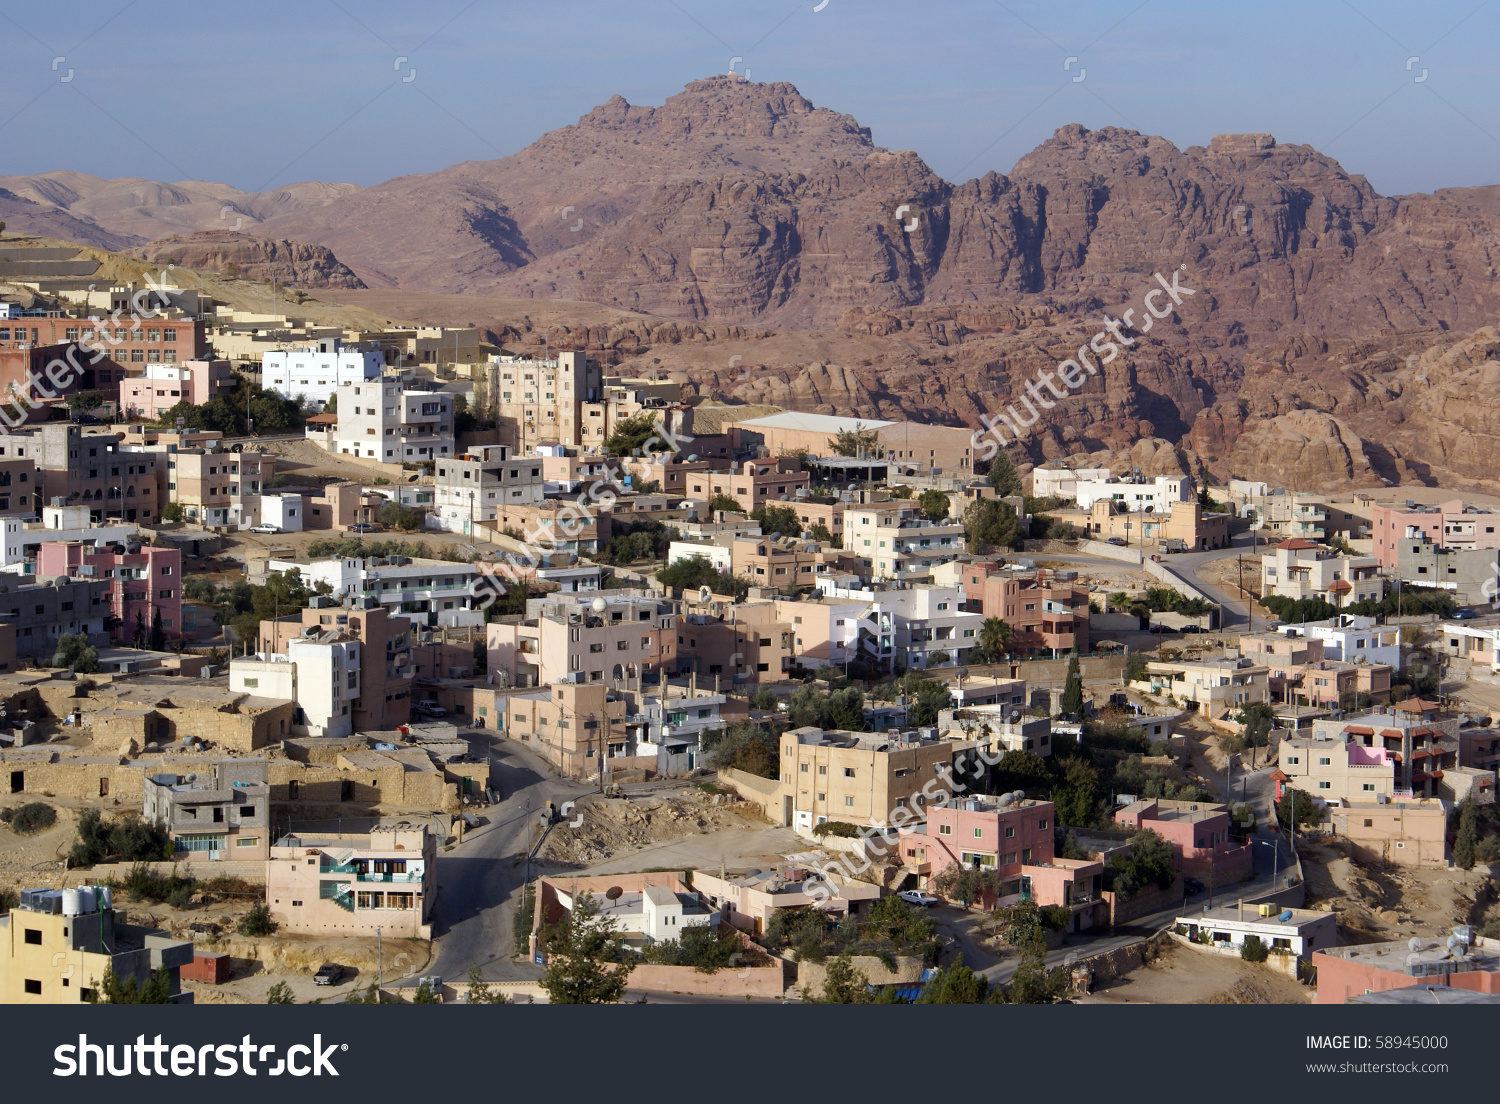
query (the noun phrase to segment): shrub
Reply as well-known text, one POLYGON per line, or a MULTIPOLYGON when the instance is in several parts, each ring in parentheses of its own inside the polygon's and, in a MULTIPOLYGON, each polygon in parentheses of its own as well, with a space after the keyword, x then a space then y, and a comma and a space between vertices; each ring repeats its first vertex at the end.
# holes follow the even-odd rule
POLYGON ((1241 956, 1243 960, 1258 963, 1265 962, 1268 956, 1268 949, 1259 937, 1253 934, 1247 935, 1241 947, 1241 956))
POLYGON ((52 826, 56 823, 56 814, 54 809, 45 803, 33 802, 16 809, 10 820, 12 829, 18 833, 27 835, 34 834, 52 826))
POLYGON ((265 902, 259 902, 253 906, 239 922, 236 929, 241 935, 254 937, 267 936, 275 932, 277 925, 271 920, 269 907, 265 902))
POLYGON ((177 908, 185 907, 190 902, 194 881, 191 877, 181 877, 174 871, 170 876, 157 873, 141 863, 136 863, 126 877, 123 887, 133 898, 154 903, 166 902, 177 908))
POLYGON ((813 827, 812 832, 815 837, 820 839, 829 835, 839 838, 856 838, 859 834, 859 827, 851 823, 838 821, 823 821, 813 827))
POLYGON ((271 1005, 290 1005, 296 1003, 290 987, 284 982, 277 982, 271 986, 267 993, 266 1004, 271 1005))

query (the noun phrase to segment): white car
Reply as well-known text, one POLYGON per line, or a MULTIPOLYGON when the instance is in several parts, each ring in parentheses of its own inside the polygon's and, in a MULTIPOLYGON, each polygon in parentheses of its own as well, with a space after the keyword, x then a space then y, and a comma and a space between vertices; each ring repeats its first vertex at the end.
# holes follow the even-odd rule
POLYGON ((248 532, 264 534, 275 534, 280 532, 279 527, 271 524, 259 524, 249 528, 248 532))
POLYGON ((448 711, 443 707, 433 702, 425 701, 419 701, 413 704, 416 711, 426 716, 436 718, 446 717, 448 711))
POLYGON ((924 891, 916 890, 906 890, 898 893, 899 897, 909 904, 925 907, 931 907, 939 904, 939 899, 935 896, 924 891))

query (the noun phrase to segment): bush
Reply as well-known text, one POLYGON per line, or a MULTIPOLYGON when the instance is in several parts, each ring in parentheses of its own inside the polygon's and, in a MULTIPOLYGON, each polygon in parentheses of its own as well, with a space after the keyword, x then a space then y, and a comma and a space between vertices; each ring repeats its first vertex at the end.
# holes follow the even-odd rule
POLYGON ((859 834, 859 827, 851 823, 838 821, 823 821, 813 827, 812 834, 819 839, 829 835, 839 838, 857 838, 859 834))
POLYGON ((134 814, 127 814, 114 821, 106 821, 97 809, 86 809, 80 814, 75 843, 68 856, 69 868, 88 867, 111 858, 130 862, 171 860, 173 856, 172 844, 165 831, 142 820, 134 814))
POLYGON ((278 926, 271 920, 269 907, 264 901, 254 905, 238 923, 237 930, 241 935, 255 937, 267 936, 273 934, 278 926))
POLYGON ((56 823, 56 812, 51 806, 40 802, 32 802, 17 808, 10 819, 11 827, 15 832, 25 835, 34 834, 51 827, 56 823))
POLYGON ((1265 962, 1268 956, 1268 949, 1259 937, 1253 934, 1247 935, 1241 947, 1241 958, 1246 961, 1260 963, 1265 962))
POLYGON ((168 902, 174 908, 185 908, 190 902, 194 881, 191 877, 181 877, 175 871, 170 875, 163 875, 155 872, 141 863, 136 863, 124 881, 123 887, 133 898, 154 903, 168 902))

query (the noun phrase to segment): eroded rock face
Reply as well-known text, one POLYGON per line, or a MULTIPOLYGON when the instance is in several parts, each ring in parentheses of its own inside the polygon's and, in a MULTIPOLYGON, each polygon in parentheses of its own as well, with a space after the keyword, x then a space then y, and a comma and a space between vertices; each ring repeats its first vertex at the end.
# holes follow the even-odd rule
POLYGON ((141 249, 140 255, 149 262, 171 262, 191 268, 219 272, 234 272, 253 280, 275 280, 287 286, 314 288, 362 288, 366 285, 326 247, 297 241, 265 239, 228 231, 202 231, 186 237, 174 237, 150 243, 141 249))

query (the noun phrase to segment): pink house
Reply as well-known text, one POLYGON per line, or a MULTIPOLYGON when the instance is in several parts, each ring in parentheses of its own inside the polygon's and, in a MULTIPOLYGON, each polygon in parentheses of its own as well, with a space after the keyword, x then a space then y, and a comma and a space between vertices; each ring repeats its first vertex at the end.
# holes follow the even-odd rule
POLYGON ((975 797, 927 807, 924 827, 900 832, 900 855, 907 870, 922 885, 931 886, 933 878, 955 864, 996 873, 1001 883, 997 903, 1006 904, 1030 898, 1040 905, 1068 906, 1074 915, 1069 930, 1081 930, 1092 925, 1101 888, 1103 864, 1097 861, 1060 859, 1054 856, 1054 805, 1050 802, 1023 798, 1011 801, 1004 798, 975 797))
POLYGON ((1409 534, 1438 548, 1483 549, 1500 548, 1500 515, 1482 507, 1466 507, 1462 499, 1455 499, 1437 505, 1400 507, 1375 506, 1372 511, 1372 553, 1383 567, 1394 569, 1397 565, 1397 546, 1409 534))
POLYGON ((1221 885, 1249 878, 1253 874, 1249 845, 1236 845, 1229 837, 1230 820, 1226 806, 1222 804, 1163 799, 1147 799, 1131 803, 1115 813, 1114 822, 1122 828, 1135 830, 1148 829, 1170 842, 1177 858, 1179 870, 1185 874, 1211 874, 1215 883, 1221 885))
POLYGON ((181 553, 180 549, 143 546, 138 551, 121 554, 112 552, 88 553, 81 542, 42 542, 37 557, 37 575, 103 579, 109 583, 110 614, 116 619, 111 634, 116 643, 134 643, 140 630, 149 636, 158 612, 166 636, 170 639, 182 636, 182 603, 181 553))
POLYGON ((233 389, 235 376, 228 360, 190 360, 179 363, 146 365, 145 375, 122 379, 119 384, 121 411, 127 420, 145 419, 155 421, 161 414, 184 401, 197 406, 204 405, 217 395, 233 389))

